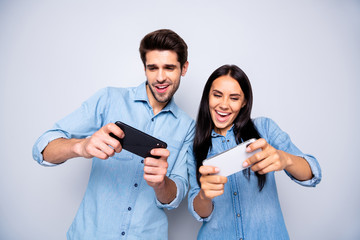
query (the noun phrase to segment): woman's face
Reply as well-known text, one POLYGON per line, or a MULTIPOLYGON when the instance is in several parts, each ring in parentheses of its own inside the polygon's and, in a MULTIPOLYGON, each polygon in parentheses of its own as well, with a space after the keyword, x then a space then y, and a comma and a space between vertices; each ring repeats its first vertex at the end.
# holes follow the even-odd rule
POLYGON ((244 94, 239 84, 235 79, 230 76, 226 75, 227 76, 222 76, 214 80, 211 87, 209 95, 209 108, 212 120, 215 126, 214 131, 226 137, 226 132, 230 129, 235 119, 239 113, 242 107, 246 105, 246 102, 244 94))

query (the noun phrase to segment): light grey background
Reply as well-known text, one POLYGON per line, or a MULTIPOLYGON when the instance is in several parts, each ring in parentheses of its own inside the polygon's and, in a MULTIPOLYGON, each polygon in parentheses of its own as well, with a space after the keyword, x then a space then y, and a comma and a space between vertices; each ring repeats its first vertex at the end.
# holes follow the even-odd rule
MULTIPOLYGON (((359 166, 359 143, 360 11, 360 2, 347 0, 340 1, 225 1, 67 1, 1 1, 0 3, 0 148, 1 157, 0 174, 0 239, 9 240, 65 239, 65 234, 73 219, 82 199, 87 183, 92 160, 75 159, 55 168, 40 167, 32 158, 31 151, 35 139, 56 121, 71 112, 100 88, 108 86, 136 86, 145 80, 143 69, 138 52, 138 46, 142 37, 149 32, 161 28, 171 28, 183 37, 189 46, 189 70, 175 96, 178 104, 195 119, 203 85, 213 70, 226 63, 237 64, 246 72, 252 82, 255 99, 252 117, 267 116, 273 118, 289 134, 300 149, 317 157, 322 167, 323 181, 315 188, 304 188, 290 181, 283 172, 276 173, 281 204, 291 239, 360 239, 360 211, 359 166)), ((194 239, 200 226, 187 211, 186 199, 179 208, 169 212, 169 239, 194 239)))

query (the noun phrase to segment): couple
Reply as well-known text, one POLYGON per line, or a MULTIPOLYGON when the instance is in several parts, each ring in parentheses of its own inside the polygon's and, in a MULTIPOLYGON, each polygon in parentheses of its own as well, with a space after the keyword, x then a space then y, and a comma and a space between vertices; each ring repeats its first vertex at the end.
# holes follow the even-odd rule
POLYGON ((191 185, 189 193, 189 210, 203 225, 198 235, 198 239, 289 239, 281 212, 275 184, 274 171, 285 170, 291 179, 305 186, 315 186, 321 179, 320 167, 314 157, 304 154, 292 144, 289 137, 274 122, 267 118, 250 119, 252 103, 252 92, 249 80, 241 69, 233 65, 225 65, 217 69, 210 77, 205 86, 196 123, 175 104, 173 97, 180 84, 180 78, 185 75, 188 68, 187 53, 187 46, 183 39, 171 30, 163 29, 148 33, 142 40, 139 48, 147 80, 136 88, 106 88, 101 90, 82 104, 80 108, 58 122, 38 139, 33 148, 33 158, 44 166, 55 166, 75 157, 93 158, 92 167, 88 186, 76 216, 67 234, 67 239, 167 239, 168 223, 163 208, 171 209, 177 207, 185 196, 188 190, 189 180, 191 185), (202 160, 232 147, 246 140, 254 137, 259 139, 248 147, 249 152, 259 149, 263 150, 241 163, 252 167, 227 177, 212 175, 219 170, 214 166, 202 166, 202 160), (121 143, 110 136, 110 132, 122 139, 125 134, 113 123, 120 120, 168 143, 168 149, 153 149, 151 154, 160 157, 156 159, 150 157, 143 159, 122 149, 121 143))

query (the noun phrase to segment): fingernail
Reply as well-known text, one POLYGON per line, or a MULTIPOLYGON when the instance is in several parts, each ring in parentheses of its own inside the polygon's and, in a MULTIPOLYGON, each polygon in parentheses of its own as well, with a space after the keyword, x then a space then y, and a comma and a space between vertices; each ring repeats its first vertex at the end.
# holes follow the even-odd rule
POLYGON ((217 167, 215 167, 215 172, 219 172, 221 170, 217 167))
POLYGON ((250 152, 251 150, 252 149, 248 146, 246 149, 247 152, 250 152))
POLYGON ((247 161, 243 162, 243 167, 247 167, 249 165, 247 161))

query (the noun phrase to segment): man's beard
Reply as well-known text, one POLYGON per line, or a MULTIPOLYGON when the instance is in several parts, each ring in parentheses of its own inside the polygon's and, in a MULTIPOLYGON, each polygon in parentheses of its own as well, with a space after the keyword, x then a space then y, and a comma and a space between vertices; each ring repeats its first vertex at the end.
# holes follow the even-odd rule
POLYGON ((172 86, 174 86, 171 91, 172 92, 168 92, 165 96, 167 97, 162 99, 162 98, 159 97, 160 94, 159 94, 152 89, 153 86, 149 84, 148 79, 146 83, 149 87, 150 91, 152 94, 155 100, 159 102, 160 103, 165 103, 169 102, 179 87, 180 83, 180 78, 177 86, 173 84, 172 86))

